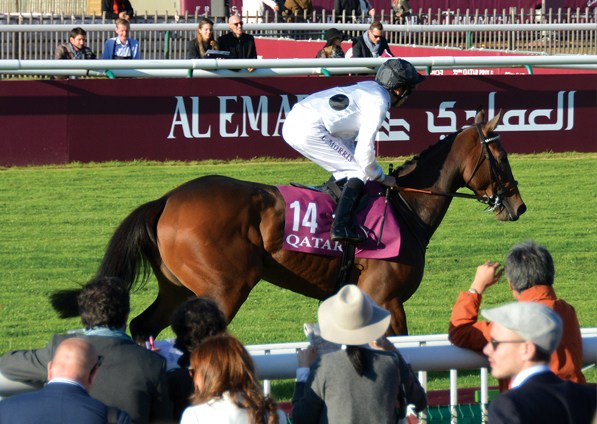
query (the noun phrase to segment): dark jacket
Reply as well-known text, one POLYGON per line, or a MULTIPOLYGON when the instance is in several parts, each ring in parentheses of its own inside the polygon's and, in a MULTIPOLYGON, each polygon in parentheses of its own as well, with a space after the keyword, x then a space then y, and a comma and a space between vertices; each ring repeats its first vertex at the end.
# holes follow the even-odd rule
POLYGON ((547 423, 568 424, 590 424, 597 408, 597 389, 593 387, 562 380, 551 371, 531 376, 521 387, 507 391, 497 397, 490 403, 488 424, 543 424, 547 423))
MULTIPOLYGON (((64 60, 62 59, 70 60, 74 59, 74 54, 71 49, 72 47, 69 41, 57 47, 54 59, 57 60, 64 60)), ((84 46, 82 50, 83 59, 96 59, 96 54, 89 49, 88 47, 84 46)))
MULTIPOLYGON (((29 424, 33 423, 56 424, 85 423, 90 424, 107 424, 108 407, 101 402, 91 397, 82 387, 66 383, 52 383, 38 391, 21 394, 4 400, 0 402, 0 422, 14 424, 29 424)), ((130 424, 130 418, 126 413, 119 411, 117 424, 130 424)))
MULTIPOLYGON (((368 32, 366 32, 362 35, 358 37, 352 39, 353 44, 352 55, 353 58, 368 58, 372 57, 372 54, 364 40, 364 36, 368 36, 368 32)), ((379 54, 380 58, 385 50, 390 56, 394 57, 390 50, 387 41, 384 37, 381 37, 379 43, 380 43, 379 54)))
POLYGON ((80 334, 70 335, 54 335, 46 347, 35 350, 19 350, 6 353, 0 361, 0 372, 9 379, 27 382, 43 382, 47 380, 47 366, 53 357, 57 347, 65 338, 74 337, 83 339, 90 343, 104 359, 89 395, 109 406, 116 407, 127 412, 135 423, 143 423, 162 420, 172 420, 172 405, 168 397, 165 359, 159 355, 136 344, 133 341, 115 337, 87 336, 80 334))
POLYGON ((254 38, 252 35, 243 33, 240 38, 235 37, 232 32, 228 32, 228 33, 218 38, 217 43, 218 41, 219 50, 224 51, 229 51, 234 58, 239 59, 256 59, 257 56, 254 38))
POLYGON ((356 16, 361 16, 360 0, 334 0, 334 9, 337 16, 341 16, 344 10, 346 12, 346 16, 352 16, 354 10, 356 16))
POLYGON ((132 19, 134 15, 134 11, 131 4, 129 0, 121 0, 121 4, 122 6, 118 8, 118 13, 116 13, 115 13, 113 8, 114 0, 102 0, 102 12, 106 12, 106 19, 113 19, 115 20, 119 18, 118 14, 121 12, 126 12, 132 19))
MULTIPOLYGON (((189 59, 201 59, 205 58, 201 55, 201 52, 198 44, 196 40, 194 39, 193 39, 188 42, 187 47, 187 55, 189 59)), ((219 46, 215 41, 211 41, 211 46, 206 50, 220 50, 219 46)))

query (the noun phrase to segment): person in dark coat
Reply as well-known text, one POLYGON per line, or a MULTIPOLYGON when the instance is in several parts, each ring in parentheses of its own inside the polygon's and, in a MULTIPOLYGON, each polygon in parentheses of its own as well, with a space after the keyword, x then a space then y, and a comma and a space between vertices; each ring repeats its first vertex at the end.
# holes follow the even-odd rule
POLYGON ((346 39, 346 35, 334 28, 329 28, 331 29, 325 31, 325 36, 326 44, 323 49, 319 50, 315 58, 344 58, 345 54, 341 46, 342 41, 346 39))
MULTIPOLYGON (((238 15, 234 15, 229 18, 229 22, 228 24, 231 31, 217 39, 219 50, 224 51, 229 51, 233 59, 257 59, 257 55, 254 37, 243 32, 243 23, 241 19, 238 15)), ((254 68, 248 68, 248 72, 253 72, 254 68)))
POLYGON ((125 330, 130 309, 128 292, 126 286, 119 278, 107 277, 93 280, 84 286, 78 297, 78 305, 82 323, 85 328, 84 333, 54 335, 47 346, 41 349, 12 351, 5 354, 0 361, 0 372, 8 379, 26 382, 45 382, 48 378, 47 368, 61 342, 71 338, 81 339, 92 345, 103 358, 102 367, 98 372, 90 392, 91 396, 109 406, 116 407, 127 412, 134 423, 167 422, 172 419, 172 405, 168 397, 165 359, 158 354, 138 345, 126 334, 125 330))
POLYGON ((195 298, 186 301, 176 310, 171 320, 171 327, 176 336, 174 347, 181 351, 182 355, 178 360, 179 367, 168 371, 168 387, 169 395, 174 407, 174 420, 179 422, 183 412, 190 404, 190 397, 194 394, 195 386, 189 372, 190 360, 191 353, 206 339, 226 332, 227 321, 223 313, 215 302, 206 298, 195 298))
POLYGON ((134 17, 134 11, 132 6, 129 0, 102 0, 102 12, 105 12, 106 19, 111 19, 115 20, 119 18, 129 20, 134 17))
POLYGON ((482 310, 482 315, 493 323, 491 330, 491 340, 482 351, 489 357, 492 376, 496 378, 512 378, 511 389, 503 393, 491 402, 488 419, 488 424, 542 424, 547 423, 570 424, 590 424, 597 408, 597 388, 562 380, 551 371, 548 364, 561 339, 563 330, 562 318, 552 309, 538 302, 515 302, 500 307, 482 310))
POLYGON ((213 29, 213 22, 207 18, 203 18, 199 23, 195 38, 188 42, 188 59, 201 59, 205 58, 205 55, 208 50, 220 50, 218 44, 214 38, 213 29))
POLYGON ((370 27, 367 32, 358 37, 354 38, 353 40, 352 58, 375 58, 387 56, 388 57, 394 57, 390 50, 386 39, 382 36, 383 26, 380 22, 376 21, 370 25, 370 27))
POLYGON ((32 423, 61 424, 81 423, 92 424, 104 424, 109 423, 130 424, 130 416, 126 413, 115 408, 111 409, 101 402, 92 398, 89 394, 101 365, 102 359, 93 346, 83 340, 71 338, 63 341, 58 347, 52 360, 48 365, 48 385, 38 391, 18 395, 0 402, 0 422, 14 424, 28 424, 32 423))

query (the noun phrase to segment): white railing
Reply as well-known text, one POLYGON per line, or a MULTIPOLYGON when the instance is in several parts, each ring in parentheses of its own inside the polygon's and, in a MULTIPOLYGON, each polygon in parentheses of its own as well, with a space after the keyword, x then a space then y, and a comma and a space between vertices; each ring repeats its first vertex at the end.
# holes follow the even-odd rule
MULTIPOLYGON (((0 60, 0 74, 25 75, 58 75, 128 77, 265 77, 276 75, 305 75, 324 74, 373 73, 387 58, 372 59, 358 58, 356 59, 242 59, 220 60, 215 59, 187 60, 150 60, 128 61, 98 60, 75 61, 55 60, 0 60), (255 72, 234 72, 229 70, 240 70, 255 67, 255 72)), ((537 67, 571 67, 584 69, 597 70, 597 55, 522 56, 452 56, 408 57, 404 58, 420 69, 449 69, 479 67, 487 68, 532 66, 537 67)))
MULTIPOLYGON (((427 371, 445 371, 450 370, 450 386, 452 407, 457 404, 457 370, 480 369, 481 380, 480 384, 482 403, 487 403, 488 384, 487 380, 487 358, 469 350, 456 347, 450 344, 447 334, 438 335, 402 336, 389 338, 404 356, 408 356, 414 370, 419 372, 419 379, 424 388, 427 389, 427 371)), ((297 366, 296 352, 308 346, 308 342, 287 343, 252 345, 246 346, 254 361, 259 378, 265 380, 264 388, 266 392, 270 391, 269 380, 294 379, 297 366)), ((597 357, 597 328, 584 328, 580 330, 583 338, 583 365, 595 364, 597 357)), ((0 396, 8 396, 36 389, 39 385, 21 383, 9 380, 0 374, 0 396)))

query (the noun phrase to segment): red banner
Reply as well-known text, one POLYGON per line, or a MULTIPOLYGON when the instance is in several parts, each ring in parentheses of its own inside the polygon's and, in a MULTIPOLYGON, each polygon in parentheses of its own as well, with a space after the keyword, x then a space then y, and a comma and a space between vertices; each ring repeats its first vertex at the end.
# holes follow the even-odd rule
MULTIPOLYGON (((194 160, 248 158, 263 156, 297 158, 297 153, 284 142, 280 135, 285 116, 298 99, 316 91, 369 78, 359 77, 281 77, 245 79, 138 79, 39 81, 3 81, 0 85, 0 124, 3 129, 0 139, 0 166, 140 159, 159 160, 194 160)), ((508 151, 515 153, 579 151, 597 152, 597 130, 594 123, 597 110, 595 91, 597 75, 580 75, 570 78, 554 75, 470 76, 429 76, 401 108, 391 110, 379 134, 378 153, 385 156, 408 155, 422 151, 441 137, 473 122, 474 111, 483 104, 490 118, 502 108, 504 115, 503 123, 496 130, 502 134, 501 142, 508 151)))

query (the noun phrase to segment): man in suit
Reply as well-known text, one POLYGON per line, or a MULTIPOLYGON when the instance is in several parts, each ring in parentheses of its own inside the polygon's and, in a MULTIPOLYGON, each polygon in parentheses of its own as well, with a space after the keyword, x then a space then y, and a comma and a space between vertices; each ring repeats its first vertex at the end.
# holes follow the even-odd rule
POLYGON ((369 30, 360 36, 353 39, 352 58, 368 58, 389 57, 393 57, 388 45, 388 41, 382 36, 383 26, 381 22, 375 21, 371 23, 369 30))
POLYGON ((511 390, 505 392, 491 401, 489 413, 489 424, 542 424, 547 423, 570 424, 590 424, 597 408, 597 390, 593 387, 562 380, 551 371, 548 364, 552 354, 560 343, 563 330, 562 320, 556 312, 547 306, 534 302, 515 302, 500 307, 482 310, 482 315, 493 322, 491 330, 491 340, 482 351, 489 357, 492 376, 496 378, 513 378, 511 390))
POLYGON ((41 423, 52 424, 65 424, 76 423, 99 424, 113 423, 124 424, 130 423, 130 416, 125 412, 110 408, 101 402, 92 398, 89 394, 101 365, 102 357, 98 356, 96 349, 84 340, 71 338, 63 341, 57 349, 53 359, 48 365, 48 385, 38 391, 18 395, 0 402, 0 422, 15 424, 41 423))
POLYGON ((124 19, 117 19, 115 31, 118 36, 106 40, 101 59, 106 60, 140 60, 140 50, 138 41, 129 37, 130 29, 130 24, 128 20, 124 19))
POLYGON ((172 405, 168 397, 166 367, 165 358, 136 344, 125 332, 130 308, 128 290, 119 278, 103 278, 97 280, 93 280, 84 287, 78 297, 78 306, 85 332, 81 334, 54 335, 46 347, 35 350, 19 350, 6 353, 0 361, 0 372, 8 379, 27 382, 43 382, 47 380, 47 367, 60 343, 66 339, 73 338, 85 340, 92 345, 103 358, 102 368, 98 372, 90 392, 91 396, 109 406, 116 407, 127 412, 134 423, 167 422, 172 419, 172 405))
MULTIPOLYGON (((256 47, 254 37, 243 32, 243 23, 241 19, 238 15, 234 15, 229 18, 229 22, 228 24, 231 31, 224 35, 218 38, 217 42, 220 50, 225 51, 229 51, 233 59, 257 59, 256 47)), ((255 70, 252 68, 248 68, 249 73, 255 70)))

